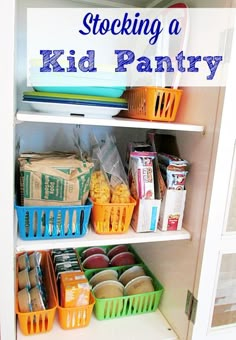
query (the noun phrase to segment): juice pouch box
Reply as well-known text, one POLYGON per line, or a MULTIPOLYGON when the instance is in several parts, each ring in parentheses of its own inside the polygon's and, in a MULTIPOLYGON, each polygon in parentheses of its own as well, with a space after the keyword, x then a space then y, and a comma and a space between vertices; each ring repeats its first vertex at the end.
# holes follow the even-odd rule
POLYGON ((67 273, 67 272, 61 274, 60 282, 61 302, 61 306, 66 308, 71 307, 75 307, 84 306, 89 304, 90 294, 90 286, 88 281, 83 272, 79 272, 73 271, 75 272, 71 272, 67 273))

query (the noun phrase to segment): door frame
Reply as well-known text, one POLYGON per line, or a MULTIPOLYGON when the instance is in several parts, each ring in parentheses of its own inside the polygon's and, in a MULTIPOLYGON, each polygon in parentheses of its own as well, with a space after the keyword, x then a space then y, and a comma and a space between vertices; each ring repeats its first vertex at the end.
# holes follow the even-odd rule
MULTIPOLYGON (((211 323, 214 305, 215 294, 217 286, 221 258, 224 253, 236 253, 236 233, 230 233, 230 238, 228 233, 224 233, 226 221, 226 210, 228 202, 227 200, 229 192, 230 183, 230 179, 232 172, 233 160, 235 149, 236 134, 235 125, 236 117, 234 112, 236 88, 236 73, 234 65, 234 60, 236 60, 236 34, 234 34, 232 45, 231 58, 224 101, 216 159, 208 216, 207 227, 204 242, 204 250, 201 265, 201 270, 199 284, 196 288, 198 305, 194 327, 190 327, 189 334, 189 339, 198 340, 210 339, 221 340, 227 336, 227 340, 235 339, 236 333, 236 324, 212 328, 211 323)), ((236 18, 233 26, 236 27, 236 18)))

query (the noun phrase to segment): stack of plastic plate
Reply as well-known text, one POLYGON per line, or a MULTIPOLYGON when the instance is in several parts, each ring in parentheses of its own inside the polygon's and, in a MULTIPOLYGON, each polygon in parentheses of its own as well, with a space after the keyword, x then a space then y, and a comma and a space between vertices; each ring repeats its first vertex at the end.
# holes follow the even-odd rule
POLYGON ((23 102, 27 103, 36 111, 59 114, 58 113, 73 115, 78 115, 87 117, 100 118, 106 118, 114 116, 118 114, 122 110, 128 110, 128 104, 126 99, 120 98, 116 98, 109 96, 98 96, 86 95, 70 93, 48 92, 34 91, 27 91, 23 93, 23 102))

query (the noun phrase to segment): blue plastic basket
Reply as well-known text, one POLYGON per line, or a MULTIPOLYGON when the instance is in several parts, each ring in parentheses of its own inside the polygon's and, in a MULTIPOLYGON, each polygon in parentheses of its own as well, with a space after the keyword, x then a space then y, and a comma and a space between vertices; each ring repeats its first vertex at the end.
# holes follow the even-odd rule
POLYGON ((92 206, 92 202, 88 199, 85 205, 75 206, 26 206, 16 206, 16 210, 18 219, 19 233, 20 237, 25 240, 51 239, 72 238, 76 238, 84 236, 87 232, 90 215, 92 206))

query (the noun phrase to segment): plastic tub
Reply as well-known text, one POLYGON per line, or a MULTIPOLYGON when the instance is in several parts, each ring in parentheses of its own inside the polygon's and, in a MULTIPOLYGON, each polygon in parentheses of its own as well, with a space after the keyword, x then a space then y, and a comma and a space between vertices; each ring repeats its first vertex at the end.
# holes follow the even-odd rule
MULTIPOLYGON (((44 284, 46 291, 48 299, 48 309, 40 311, 34 312, 26 312, 24 313, 19 311, 17 294, 18 288, 18 283, 16 278, 16 312, 18 319, 19 325, 21 332, 25 335, 31 335, 48 332, 52 329, 57 307, 58 307, 57 292, 55 277, 51 274, 51 270, 50 266, 52 266, 50 255, 46 252, 41 252, 42 256, 41 262, 41 266, 43 273, 44 284)), ((17 271, 18 273, 18 266, 17 271)))
POLYGON ((151 87, 138 87, 129 89, 124 92, 123 96, 128 102, 128 111, 122 111, 121 115, 125 117, 138 119, 143 120, 171 122, 175 121, 175 120, 183 90, 170 88, 151 87))
POLYGON ((118 234, 125 233, 128 231, 130 224, 133 212, 136 202, 131 196, 130 199, 130 203, 108 203, 102 204, 94 202, 91 213, 91 218, 92 224, 96 233, 101 234, 118 234))
POLYGON ((73 238, 81 237, 85 235, 87 231, 92 205, 91 201, 87 199, 86 205, 78 206, 44 206, 40 207, 28 206, 16 206, 17 218, 18 216, 19 233, 20 237, 25 240, 48 239, 73 238))

